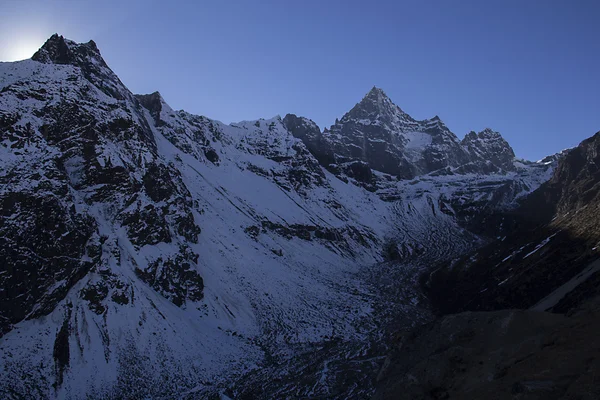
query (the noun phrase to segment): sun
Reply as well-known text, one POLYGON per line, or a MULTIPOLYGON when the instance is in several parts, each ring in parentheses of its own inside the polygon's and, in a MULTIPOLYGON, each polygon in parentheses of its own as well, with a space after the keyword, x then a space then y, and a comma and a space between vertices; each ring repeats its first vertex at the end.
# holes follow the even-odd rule
POLYGON ((13 41, 2 47, 5 47, 0 50, 0 61, 17 61, 26 59, 31 58, 34 53, 40 48, 43 42, 38 39, 28 38, 20 38, 13 41))

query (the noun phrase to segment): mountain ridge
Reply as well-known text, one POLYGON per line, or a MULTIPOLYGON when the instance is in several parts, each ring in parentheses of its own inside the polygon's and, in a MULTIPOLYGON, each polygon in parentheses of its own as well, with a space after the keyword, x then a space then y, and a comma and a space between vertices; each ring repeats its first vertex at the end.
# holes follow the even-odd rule
MULTIPOLYGON (((83 45, 55 36, 36 59, 0 64, 0 256, 5 262, 0 271, 0 304, 0 354, 5 366, 0 393, 46 398, 107 397, 167 397, 182 391, 199 398, 230 391, 249 396, 258 392, 262 398, 294 396, 363 397, 373 392, 372 377, 383 359, 390 326, 412 326, 432 319, 431 308, 418 286, 419 275, 435 261, 455 259, 501 235, 503 227, 490 224, 550 178, 555 163, 520 163, 512 158, 512 169, 461 162, 460 141, 436 118, 409 139, 397 136, 397 147, 415 149, 410 160, 399 150, 407 172, 405 176, 385 173, 350 152, 347 142, 333 140, 308 119, 292 115, 228 124, 171 108, 158 92, 134 96, 104 62, 90 62, 98 56, 83 45), (451 160, 441 151, 449 146, 458 150, 451 160), (313 357, 321 349, 327 349, 323 359, 313 357), (427 137, 435 145, 425 152, 427 137), (36 379, 14 379, 25 374, 36 379), (272 381, 273 372, 282 380, 272 381)), ((397 134, 349 117, 337 130, 354 138, 357 125, 376 127, 367 134, 392 136, 397 134)))
POLYGON ((438 116, 428 119, 417 121, 399 107, 380 88, 374 87, 356 105, 331 127, 320 132, 314 132, 308 137, 300 135, 305 138, 307 147, 312 148, 322 161, 323 166, 332 170, 337 169, 331 164, 340 164, 365 162, 373 169, 394 175, 401 179, 409 179, 445 168, 459 168, 457 172, 500 172, 515 169, 511 163, 515 160, 514 151, 499 133, 492 135, 486 130, 482 131, 475 141, 469 134, 461 141, 444 123, 438 116), (501 159, 488 157, 492 153, 506 153, 501 159))

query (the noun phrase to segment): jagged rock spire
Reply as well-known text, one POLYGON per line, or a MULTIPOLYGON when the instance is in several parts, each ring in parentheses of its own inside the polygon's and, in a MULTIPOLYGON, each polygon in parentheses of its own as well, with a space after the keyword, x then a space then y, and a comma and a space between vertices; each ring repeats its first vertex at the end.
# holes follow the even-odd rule
POLYGON ((403 120, 414 121, 414 119, 407 114, 390 99, 383 90, 375 86, 363 97, 363 99, 355 105, 342 119, 342 121, 354 118, 355 119, 366 119, 373 122, 380 120, 384 123, 389 123, 399 118, 403 120))
POLYGON ((474 157, 482 160, 486 160, 499 167, 506 170, 510 170, 514 169, 513 162, 515 158, 515 154, 512 148, 507 141, 503 138, 499 132, 495 131, 490 128, 487 128, 476 134, 473 130, 467 134, 461 143, 465 149, 471 153, 474 157))
POLYGON ((93 40, 83 44, 78 44, 65 38, 55 32, 32 57, 33 60, 45 63, 68 64, 76 64, 80 62, 82 58, 96 57, 101 59, 100 52, 96 44, 93 40))

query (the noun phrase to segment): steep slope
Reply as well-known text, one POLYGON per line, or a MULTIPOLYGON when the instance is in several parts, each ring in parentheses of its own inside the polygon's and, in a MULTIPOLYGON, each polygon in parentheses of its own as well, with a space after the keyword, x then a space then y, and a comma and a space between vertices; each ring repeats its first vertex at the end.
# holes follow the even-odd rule
POLYGON ((305 147, 285 130, 278 118, 229 126, 181 112, 175 114, 157 95, 135 98, 104 63, 93 43, 78 44, 53 35, 32 60, 1 65, 2 138, 1 251, 7 262, 2 265, 2 321, 3 393, 13 392, 35 396, 79 397, 83 393, 134 395, 133 390, 159 395, 172 392, 175 385, 190 389, 240 372, 262 358, 266 347, 289 341, 314 341, 334 330, 349 336, 356 334, 353 323, 370 309, 361 296, 349 291, 361 285, 350 275, 357 266, 374 262, 380 257, 377 243, 386 207, 374 196, 335 180, 332 184, 305 147), (24 373, 49 379, 14 380, 24 373), (133 379, 153 377, 142 386, 130 385, 133 379), (173 385, 158 384, 166 377, 173 385))
MULTIPOLYGON (((166 343, 181 356, 198 345, 183 336, 175 342, 161 326, 165 308, 175 311, 173 324, 194 331, 176 309, 189 307, 203 298, 204 283, 196 268, 198 253, 190 247, 197 244, 200 231, 190 195, 178 170, 159 156, 156 141, 143 110, 103 61, 94 43, 78 44, 54 35, 31 60, 1 65, 2 75, 2 191, 1 253, 5 262, 2 266, 2 308, 3 332, 11 331, 2 338, 3 392, 46 398, 51 391, 58 397, 102 388, 103 379, 120 379, 125 387, 132 376, 123 372, 130 367, 150 368, 137 355, 146 354, 152 360, 161 349, 156 344, 166 343), (27 373, 32 379, 15 379, 27 373), (149 345, 151 335, 157 335, 153 345, 149 345), (89 380, 93 375, 101 378, 95 383, 89 380), (156 304, 162 302, 162 312, 156 304)), ((174 359, 167 353, 162 359, 167 364, 174 359)))
POLYGON ((541 310, 567 311, 597 292, 598 271, 592 263, 600 257, 598 251, 600 240, 598 213, 599 202, 600 162, 598 151, 600 147, 600 134, 597 133, 566 154, 560 161, 551 179, 525 199, 522 205, 506 218, 513 220, 513 228, 507 235, 448 267, 443 267, 433 273, 428 285, 431 293, 443 312, 466 310, 492 310, 502 308, 526 308, 535 306, 541 310))
MULTIPOLYGON (((516 205, 515 201, 536 188, 552 170, 553 164, 515 164, 513 171, 482 175, 446 169, 403 182, 371 167, 369 159, 344 161, 326 170, 327 157, 338 163, 338 154, 321 152, 321 145, 329 140, 310 119, 292 116, 229 124, 171 109, 160 94, 133 95, 104 62, 94 42, 78 44, 54 34, 30 60, 0 64, 0 258, 0 354, 2 361, 0 395, 42 398, 121 397, 204 397, 229 388, 251 397, 296 396, 362 397, 372 390, 372 374, 382 360, 388 325, 413 325, 432 317, 417 284, 419 274, 433 261, 454 258, 483 244, 493 233, 476 229, 476 222, 516 205), (328 349, 323 359, 310 356, 323 347, 328 349), (275 370, 283 376, 278 384, 269 373, 275 370), (364 382, 362 387, 345 385, 352 380, 364 382)), ((427 149, 464 149, 439 121, 415 122, 375 91, 367 103, 386 106, 385 131, 372 131, 403 151, 410 147, 411 131, 439 137, 427 149), (405 127, 407 135, 385 136, 392 125, 405 127)), ((436 163, 406 158, 420 175, 436 163)), ((344 121, 351 126, 364 110, 357 110, 344 121)))
POLYGON ((359 160, 367 162, 372 169, 398 176, 402 178, 409 178, 436 170, 450 165, 457 166, 468 162, 468 156, 461 146, 459 140, 448 129, 438 117, 429 120, 417 121, 396 106, 381 89, 374 87, 369 93, 334 125, 323 134, 336 156, 337 163, 359 160))
MULTIPOLYGON (((313 346, 296 346, 283 357, 278 357, 274 363, 247 375, 235 384, 228 393, 232 398, 251 399, 318 397, 337 399, 354 398, 368 398, 372 392, 379 369, 389 351, 390 336, 398 330, 426 323, 433 318, 427 299, 419 289, 419 276, 441 260, 451 260, 479 247, 488 240, 485 236, 475 234, 463 226, 474 225, 476 220, 483 221, 496 214, 516 206, 517 200, 529 193, 528 187, 534 188, 551 174, 551 168, 542 164, 526 168, 514 174, 480 176, 475 174, 440 176, 424 176, 408 181, 386 180, 385 175, 374 171, 381 186, 375 193, 391 206, 387 221, 390 228, 382 239, 382 251, 387 262, 363 266, 358 274, 366 284, 362 289, 370 299, 373 309, 370 316, 376 328, 359 341, 345 341, 335 333, 313 346)), ((478 229, 487 234, 503 229, 490 227, 478 229)))

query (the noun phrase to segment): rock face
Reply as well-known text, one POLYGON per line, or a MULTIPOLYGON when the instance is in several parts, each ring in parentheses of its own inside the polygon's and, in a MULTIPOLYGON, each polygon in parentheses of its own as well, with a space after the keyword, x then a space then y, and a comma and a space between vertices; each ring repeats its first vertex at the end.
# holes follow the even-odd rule
POLYGON ((417 121, 394 104, 381 89, 374 87, 363 99, 323 135, 336 156, 336 163, 343 163, 354 160, 366 161, 371 168, 405 179, 410 178, 449 166, 457 166, 468 162, 468 155, 461 146, 459 141, 437 116, 430 120, 417 121))
MULTIPOLYGON (((2 179, 2 184, 13 189, 2 193, 0 204, 3 222, 0 226, 0 256, 3 260, 2 264, 0 282, 3 288, 0 298, 0 333, 6 333, 13 324, 27 317, 33 318, 48 314, 75 283, 89 272, 98 256, 97 246, 99 239, 95 231, 95 222, 85 215, 81 215, 70 207, 68 192, 60 192, 61 186, 55 186, 47 181, 36 181, 29 190, 14 191, 14 183, 17 178, 13 175, 13 179, 2 179), (38 190, 46 183, 46 190, 38 190)), ((19 184, 33 183, 31 179, 26 179, 20 174, 19 184)))
POLYGON ((324 167, 335 173, 343 173, 349 163, 364 162, 372 169, 396 176, 401 179, 409 179, 435 171, 447 169, 456 173, 501 173, 515 170, 515 156, 512 149, 499 133, 487 129, 477 134, 473 132, 469 133, 462 142, 448 128, 438 116, 422 121, 417 121, 397 106, 381 89, 374 87, 370 92, 335 124, 321 133, 318 127, 311 121, 291 115, 286 116, 286 123, 295 136, 301 139, 324 167))
POLYGON ((283 120, 285 127, 291 132, 293 136, 301 140, 306 146, 308 150, 312 153, 322 166, 326 168, 330 168, 330 165, 335 164, 336 160, 333 152, 324 136, 321 132, 320 128, 312 121, 306 118, 297 116, 293 114, 287 114, 283 120))
POLYGON ((499 170, 509 171, 514 170, 515 155, 513 150, 505 139, 498 133, 488 128, 479 133, 471 132, 467 134, 461 143, 466 150, 472 155, 472 159, 479 161, 487 161, 499 170))
MULTIPOLYGON (((419 275, 433 263, 460 257, 513 227, 505 214, 550 177, 555 162, 516 162, 509 146, 496 133, 486 131, 462 142, 438 119, 414 121, 376 87, 336 124, 324 133, 309 119, 292 115, 229 124, 171 109, 159 93, 133 95, 104 62, 94 42, 78 44, 54 34, 30 60, 0 64, 0 259, 0 391, 0 397, 51 398, 167 398, 184 393, 203 398, 228 391, 250 398, 321 397, 332 398, 363 398, 372 392, 372 377, 387 350, 384 339, 393 325, 411 326, 431 318, 430 308, 418 287, 419 275), (275 370, 281 381, 271 379, 275 370)), ((592 156, 584 151, 571 162, 582 164, 576 178, 586 182, 576 195, 589 196, 595 172, 584 161, 592 156)), ((557 199, 570 198, 556 187, 541 197, 560 209, 571 210, 557 199)), ((571 176, 568 169, 556 174, 571 176)))
MULTIPOLYGON (((54 34, 32 58, 23 62, 1 65, 0 134, 2 167, 0 197, 0 255, 4 261, 0 267, 0 332, 7 335, 22 321, 44 317, 62 320, 53 343, 40 339, 35 346, 53 348, 39 366, 27 371, 54 376, 45 369, 55 365, 55 379, 45 385, 26 380, 21 387, 2 386, 2 391, 15 390, 25 396, 48 397, 47 387, 53 386, 58 391, 72 385, 66 377, 74 360, 74 339, 80 335, 102 334, 103 340, 88 339, 87 353, 82 343, 79 349, 92 361, 91 350, 96 345, 110 353, 109 315, 114 306, 134 305, 136 284, 127 273, 141 271, 140 280, 155 288, 176 306, 182 307, 203 298, 203 282, 195 266, 199 255, 189 247, 198 242, 199 228, 192 211, 192 200, 178 170, 158 155, 154 134, 147 118, 147 112, 107 66, 94 43, 78 44, 54 34), (149 254, 147 248, 161 246, 160 254, 149 254), (89 322, 99 327, 96 331, 81 328, 89 322)), ((8 376, 17 373, 15 362, 31 362, 31 354, 19 360, 9 359, 2 353, 8 376)))

